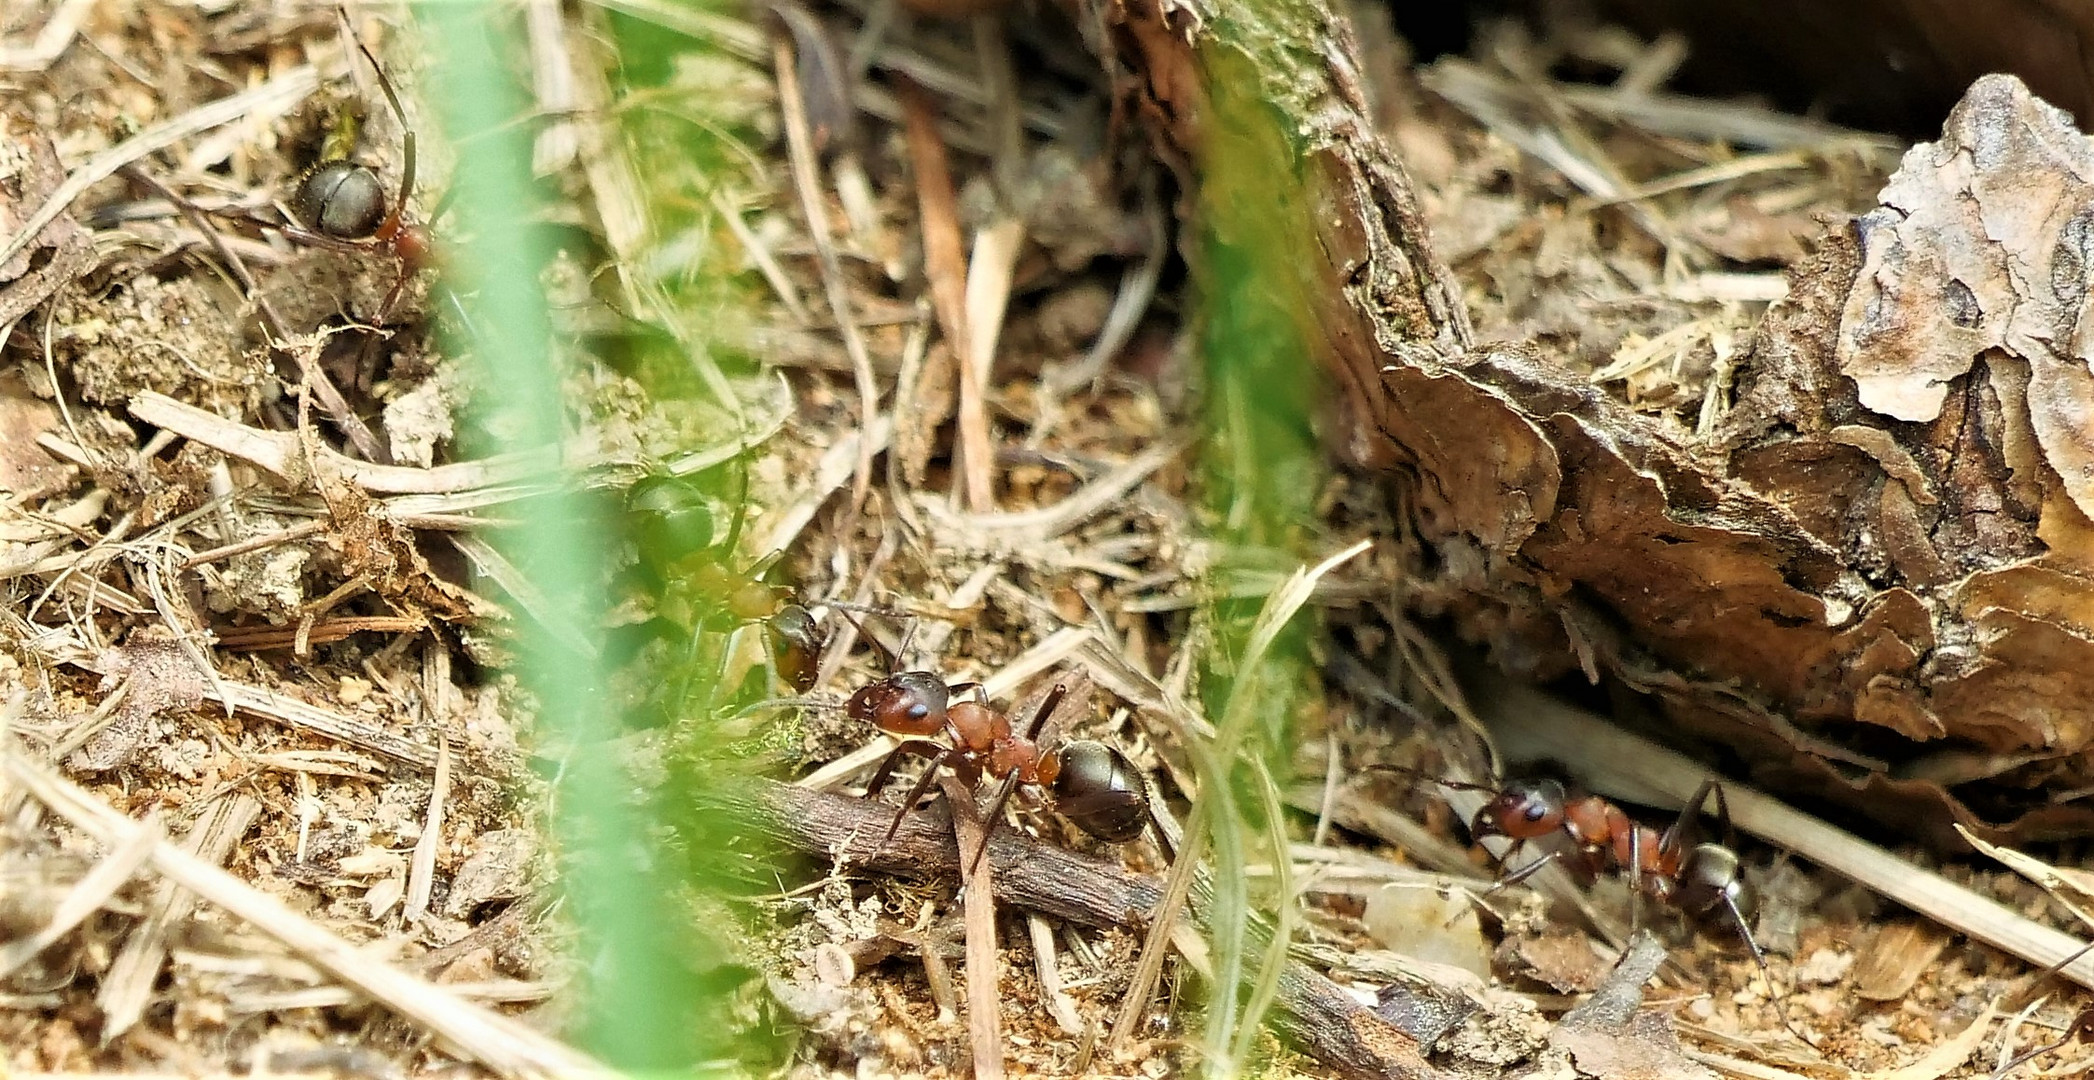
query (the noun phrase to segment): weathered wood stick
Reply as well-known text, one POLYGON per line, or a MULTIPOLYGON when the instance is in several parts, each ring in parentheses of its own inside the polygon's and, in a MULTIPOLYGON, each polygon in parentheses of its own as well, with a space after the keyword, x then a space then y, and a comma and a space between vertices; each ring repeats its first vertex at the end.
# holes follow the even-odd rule
MULTIPOLYGON (((805 789, 766 780, 721 786, 702 795, 704 802, 771 843, 871 871, 919 879, 957 878, 959 858, 948 819, 941 812, 912 813, 884 849, 879 843, 892 817, 892 808, 878 802, 805 789)), ((1000 902, 1088 926, 1139 926, 1163 894, 1158 879, 1034 840, 1014 829, 997 830, 988 851, 1000 902)), ((1290 962, 1282 978, 1274 1026, 1298 1047, 1345 1076, 1381 1080, 1431 1080, 1444 1075, 1426 1062, 1416 1041, 1371 1011, 1326 977, 1298 962, 1290 962)))

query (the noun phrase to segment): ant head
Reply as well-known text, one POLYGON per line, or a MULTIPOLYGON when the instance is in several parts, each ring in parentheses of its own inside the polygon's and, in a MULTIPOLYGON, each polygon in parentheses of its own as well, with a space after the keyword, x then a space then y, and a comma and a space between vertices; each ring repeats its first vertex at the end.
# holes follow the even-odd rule
POLYGON ((1476 838, 1500 836, 1516 839, 1532 839, 1548 835, 1562 827, 1566 803, 1566 792, 1561 784, 1553 780, 1514 780, 1476 811, 1470 826, 1471 835, 1476 838))
POLYGON ((345 160, 321 162, 304 174, 293 195, 292 206, 303 223, 315 233, 341 240, 362 240, 375 234, 387 216, 389 205, 386 190, 372 169, 345 160))
POLYGON ((946 721, 949 689, 940 677, 929 671, 903 671, 866 685, 853 693, 846 705, 846 714, 854 720, 871 723, 886 733, 903 736, 930 736, 940 731, 946 721))
POLYGON ((1757 896, 1743 877, 1739 856, 1729 848, 1713 843, 1696 845, 1682 864, 1674 900, 1681 909, 1700 920, 1709 920, 1728 910, 1738 924, 1736 929, 1749 938, 1751 924, 1757 915, 1757 896))
POLYGON ((1127 843, 1138 837, 1149 820, 1146 786, 1132 762, 1116 748, 1091 740, 1076 740, 1064 745, 1055 756, 1058 767, 1049 781, 1052 797, 1064 816, 1091 835, 1110 843, 1127 843))

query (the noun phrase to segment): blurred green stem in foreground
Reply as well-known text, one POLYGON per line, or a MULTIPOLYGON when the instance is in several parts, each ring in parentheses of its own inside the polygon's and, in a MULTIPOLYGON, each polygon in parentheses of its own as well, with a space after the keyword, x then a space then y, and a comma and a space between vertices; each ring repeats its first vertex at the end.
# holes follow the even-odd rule
MULTIPOLYGON (((569 1033, 581 1047, 622 1071, 681 1069, 714 1055, 728 1034, 691 1021, 704 990, 682 958, 691 948, 685 922, 675 917, 673 863, 649 850, 657 832, 609 740, 622 732, 607 692, 610 674, 600 660, 603 564, 613 527, 571 489, 532 500, 519 526, 491 537, 543 595, 544 607, 516 621, 521 685, 536 699, 537 742, 563 757, 553 798, 561 884, 571 923, 579 929, 586 982, 579 996, 584 1009, 569 1033), (577 636, 599 647, 595 653, 575 648, 577 636), (561 623, 567 634, 550 633, 541 620, 561 623)), ((417 9, 436 59, 427 100, 438 106, 460 153, 454 177, 455 212, 442 223, 444 275, 469 310, 475 338, 457 343, 482 366, 482 425, 499 434, 502 445, 474 450, 537 450, 566 442, 570 430, 540 276, 550 257, 542 212, 547 200, 529 173, 534 125, 516 122, 533 108, 515 76, 529 54, 511 5, 458 0, 417 9)))
MULTIPOLYGON (((1310 415, 1326 389, 1313 350, 1317 337, 1308 274, 1322 264, 1302 174, 1303 160, 1285 134, 1278 111, 1262 100, 1255 60, 1221 47, 1203 52, 1210 107, 1205 112, 1198 207, 1201 338, 1208 379, 1202 476, 1210 527, 1223 550, 1270 553, 1301 562, 1315 561, 1315 505, 1325 478, 1324 457, 1310 415)), ((1213 896, 1207 911, 1217 970, 1203 1048, 1212 1075, 1240 1075, 1247 1067, 1283 964, 1293 904, 1286 830, 1275 778, 1289 773, 1293 718, 1310 701, 1309 620, 1297 614, 1260 657, 1250 648, 1261 599, 1215 599, 1204 612, 1210 628, 1201 671, 1200 698, 1219 735, 1203 758, 1201 807, 1211 836, 1213 896), (1252 897, 1247 870, 1253 860, 1276 868, 1270 896, 1252 897)), ((1228 41, 1227 21, 1217 24, 1216 38, 1228 41)))

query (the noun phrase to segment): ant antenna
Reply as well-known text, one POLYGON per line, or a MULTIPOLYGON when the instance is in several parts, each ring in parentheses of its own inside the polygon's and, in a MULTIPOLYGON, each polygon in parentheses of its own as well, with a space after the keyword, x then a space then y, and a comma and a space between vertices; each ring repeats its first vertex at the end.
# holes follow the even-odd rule
POLYGON ((1362 763, 1354 767, 1354 773, 1384 772, 1407 776, 1459 790, 1493 793, 1501 793, 1501 789, 1493 786, 1456 780, 1413 767, 1387 763, 1362 763))

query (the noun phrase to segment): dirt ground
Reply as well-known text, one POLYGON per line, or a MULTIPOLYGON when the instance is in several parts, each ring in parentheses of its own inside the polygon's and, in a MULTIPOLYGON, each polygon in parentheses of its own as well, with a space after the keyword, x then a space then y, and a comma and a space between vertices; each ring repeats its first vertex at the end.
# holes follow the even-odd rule
MULTIPOLYGON (((647 786, 713 749, 811 789, 856 791, 890 745, 835 704, 898 669, 927 668, 1011 708, 1079 668, 1098 683, 1060 733, 1118 747, 1173 821, 1195 782, 1181 711, 1219 599, 1272 596, 1298 567, 1370 540, 1307 601, 1319 687, 1277 763, 1292 895, 1253 854, 1250 893, 1292 910, 1293 956, 1369 1009, 1415 992, 1465 1003, 1430 1049, 1446 1075, 1976 1076, 2063 1031, 2077 998, 2030 987, 2027 968, 1766 846, 1741 845, 1765 975, 1721 919, 1701 930, 1654 911, 1669 953, 1635 1023, 1595 1044, 1557 1021, 1602 982, 1616 953, 1577 913, 1518 888, 1498 892, 1443 788, 1366 762, 1449 776, 1482 760, 1453 713, 1431 590, 1401 579, 1410 524, 1384 478, 1339 470, 1315 478, 1322 520, 1298 524, 1299 551, 1225 546, 1199 488, 1204 395, 1182 177, 1107 100, 1077 31, 1050 17, 979 24, 852 4, 715 14, 639 1, 583 6, 520 4, 511 63, 538 96, 527 115, 553 262, 544 273, 583 491, 606 527, 598 623, 580 632, 627 724, 601 745, 647 786), (819 662, 796 687, 780 617, 790 599, 816 611, 819 662), (747 711, 781 695, 823 703, 747 711)), ((508 664, 520 628, 548 621, 502 530, 546 478, 479 452, 502 432, 471 404, 486 387, 469 307, 446 283, 443 193, 471 153, 448 145, 427 77, 445 53, 395 7, 50 0, 0 12, 0 243, 42 228, 0 259, 0 686, 8 698, 0 810, 0 1059, 11 1073, 535 1073, 579 1067, 558 1044, 586 983, 550 829, 568 754, 508 664), (427 266, 393 239, 313 240, 295 193, 330 156, 369 165, 386 194, 401 185, 405 128, 418 148, 406 217, 436 237, 427 266), (395 117, 353 31, 402 91, 395 117), (231 874, 221 881, 172 860, 170 846, 231 874)), ((1669 45, 1604 27, 1487 30, 1469 55, 1417 66, 1385 23, 1362 11, 1360 41, 1384 117, 1484 338, 1526 341, 1669 424, 1705 424, 1743 342, 1830 217, 1871 207, 1900 146, 1741 104, 1708 103, 1711 133, 1745 116, 1789 140, 1772 150, 1580 112, 1573 127, 1633 195, 1601 203, 1492 121, 1492 89, 1568 70, 1662 84, 1669 45), (1663 208, 1663 242, 1638 207, 1663 208)), ((749 928, 733 958, 744 1019, 793 1033, 742 1047, 743 1069, 802 1075, 959 1075, 971 1068, 962 919, 954 885, 811 861, 787 862, 754 897, 689 897, 680 912, 749 928)), ((1098 929, 1004 906, 994 988, 1010 1072, 1164 1077, 1197 1068, 1209 1004, 1183 955, 1125 1039, 1108 1037, 1145 945, 1139 928, 1098 929)), ((1052 813, 1027 808, 1008 829, 1151 876, 1169 865, 1153 838, 1108 845, 1052 813)), ((2055 917, 2042 891, 1987 864, 1938 870, 2033 917, 2055 917)), ((1340 1073, 1312 1049, 1259 1036, 1248 1064, 1271 1075, 1340 1073)), ((1632 906, 1617 874, 1581 894, 1612 925, 1632 906)), ((2085 1055, 2075 1046, 2021 1068, 2059 1070, 2085 1055)))

